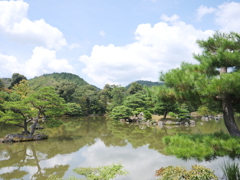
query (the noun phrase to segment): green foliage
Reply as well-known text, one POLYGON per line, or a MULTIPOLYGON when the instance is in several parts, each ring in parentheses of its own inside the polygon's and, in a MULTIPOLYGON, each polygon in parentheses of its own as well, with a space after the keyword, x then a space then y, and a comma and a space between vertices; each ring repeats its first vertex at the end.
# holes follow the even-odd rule
POLYGON ((12 76, 11 82, 9 88, 12 89, 14 85, 21 83, 19 82, 23 80, 27 80, 27 78, 25 76, 18 73, 14 73, 12 76))
POLYGON ((23 99, 16 101, 5 101, 3 104, 3 113, 0 118, 0 122, 5 122, 9 124, 14 124, 24 128, 25 131, 27 131, 27 124, 32 121, 33 121, 34 118, 38 118, 37 119, 41 116, 58 116, 63 114, 65 110, 64 100, 58 96, 53 87, 45 87, 30 95, 23 99))
POLYGON ((144 118, 148 120, 152 119, 152 114, 148 111, 144 111, 144 118))
POLYGON ((207 135, 195 134, 197 135, 177 134, 173 136, 167 136, 163 137, 163 143, 166 145, 165 152, 171 155, 175 155, 179 158, 187 159, 190 158, 194 158, 200 161, 204 159, 210 159, 215 157, 216 156, 223 156, 227 155, 231 156, 240 155, 240 139, 235 137, 231 137, 230 135, 223 134, 221 131, 220 133, 216 133, 207 135))
POLYGON ((43 87, 53 86, 54 87, 58 84, 62 82, 66 82, 73 83, 77 85, 77 87, 82 87, 80 86, 88 85, 88 83, 78 76, 70 73, 66 73, 62 72, 64 73, 59 73, 45 74, 41 76, 37 77, 34 78, 29 80, 29 87, 33 90, 37 90, 43 87))
POLYGON ((182 104, 180 108, 178 108, 178 118, 181 120, 186 120, 190 118, 190 113, 187 108, 186 104, 182 104))
POLYGON ((239 166, 238 164, 234 162, 234 163, 225 162, 221 165, 220 166, 223 172, 225 177, 226 177, 226 180, 239 180, 240 178, 240 171, 239 166))
POLYGON ((228 130, 231 135, 240 136, 240 132, 237 126, 233 115, 234 113, 234 106, 236 107, 240 105, 240 94, 238 90, 240 87, 240 65, 239 67, 240 61, 240 34, 232 32, 228 33, 229 34, 217 32, 206 40, 198 40, 197 43, 203 49, 201 54, 194 55, 194 58, 199 61, 199 64, 182 63, 181 68, 173 69, 166 73, 161 75, 160 79, 164 81, 166 86, 173 89, 175 93, 175 99, 178 101, 188 101, 194 106, 205 105, 209 105, 213 104, 222 108, 225 123, 228 130), (232 69, 233 70, 228 72, 228 69, 232 69))
POLYGON ((79 116, 83 115, 83 113, 80 105, 79 105, 75 103, 67 103, 67 109, 65 113, 65 115, 74 116, 79 116))
POLYGON ((170 112, 168 113, 170 117, 176 118, 177 116, 174 112, 170 112))
POLYGON ((187 171, 185 167, 179 166, 173 167, 175 166, 169 166, 165 168, 160 168, 160 169, 156 171, 156 176, 160 176, 160 180, 211 180, 215 179, 216 180, 218 179, 214 172, 210 170, 210 169, 200 165, 193 165, 191 170, 187 171))
POLYGON ((143 85, 138 84, 137 82, 133 82, 133 84, 132 82, 130 86, 127 90, 127 94, 128 94, 132 95, 137 93, 138 92, 142 91, 143 89, 143 85))
POLYGON ((216 112, 215 112, 211 110, 206 106, 200 106, 197 111, 197 112, 200 116, 209 115, 216 115, 216 112))
POLYGON ((75 91, 77 87, 77 84, 72 82, 63 81, 55 85, 55 89, 59 95, 60 97, 65 98, 63 99, 67 102, 70 102, 73 98, 73 96, 72 96, 75 91))
POLYGON ((123 105, 121 106, 117 106, 114 108, 113 109, 110 115, 112 117, 115 119, 119 120, 120 119, 128 119, 132 114, 132 110, 129 108, 123 105))
POLYGON ((125 101, 124 99, 123 104, 127 107, 131 108, 132 110, 136 110, 138 108, 144 108, 146 106, 145 103, 145 95, 140 93, 136 93, 136 94, 131 95, 125 98, 125 101))
MULTIPOLYGON (((149 87, 156 86, 160 86, 164 85, 164 82, 155 82, 142 80, 138 80, 138 81, 133 82, 136 83, 137 83, 143 86, 148 86, 149 87)), ((132 84, 132 83, 128 85, 127 84, 126 89, 129 89, 132 84)))
POLYGON ((129 173, 125 170, 123 170, 123 166, 120 164, 112 164, 110 165, 102 166, 94 168, 90 167, 81 167, 74 169, 75 172, 81 175, 83 175, 87 177, 87 179, 92 180, 108 180, 113 179, 118 175, 125 175, 129 173))
POLYGON ((174 91, 172 89, 168 88, 165 86, 154 86, 150 88, 146 87, 145 86, 145 91, 146 91, 148 96, 151 97, 152 103, 154 104, 154 108, 153 106, 152 110, 154 114, 163 115, 165 119, 167 115, 170 112, 175 112, 177 108, 177 104, 176 104, 174 91))

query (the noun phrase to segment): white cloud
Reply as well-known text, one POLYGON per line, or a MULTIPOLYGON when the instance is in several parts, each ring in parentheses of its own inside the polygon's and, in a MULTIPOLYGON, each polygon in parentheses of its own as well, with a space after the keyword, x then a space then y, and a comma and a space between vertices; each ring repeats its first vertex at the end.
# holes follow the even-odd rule
POLYGON ((0 67, 0 71, 3 76, 3 73, 5 77, 11 77, 13 73, 17 72, 22 69, 23 69, 23 65, 22 65, 18 62, 17 58, 13 56, 9 56, 1 54, 0 55, 0 62, 1 66, 0 67))
POLYGON ((164 14, 161 16, 161 19, 166 22, 175 22, 179 20, 179 16, 177 15, 176 14, 170 17, 164 14))
POLYGON ((219 30, 230 32, 228 31, 233 31, 240 32, 240 3, 232 2, 230 3, 225 3, 219 6, 218 5, 218 9, 216 12, 216 18, 215 20, 218 25, 220 25, 221 29, 219 30))
POLYGON ((81 47, 82 46, 76 43, 72 43, 74 44, 69 45, 69 49, 72 49, 70 50, 77 48, 81 47))
POLYGON ((17 59, 17 58, 13 56, 9 56, 0 54, 0 61, 1 65, 0 68, 0 72, 9 78, 15 71, 24 75, 28 78, 33 78, 33 77, 48 73, 59 72, 67 72, 74 73, 74 69, 72 65, 70 65, 68 61, 65 59, 57 59, 56 55, 56 51, 43 48, 44 47, 36 47, 33 51, 31 58, 24 63, 20 63, 17 59))
POLYGON ((201 21, 203 16, 207 15, 205 14, 210 14, 215 12, 217 10, 211 7, 209 8, 205 6, 201 5, 197 10, 197 21, 201 21))
POLYGON ((101 31, 99 32, 100 36, 105 37, 105 32, 103 31, 101 31))
POLYGON ((161 17, 166 21, 170 22, 171 26, 166 22, 160 22, 152 26, 149 24, 142 24, 138 26, 135 32, 135 36, 136 42, 134 43, 123 46, 116 46, 112 44, 105 46, 101 46, 95 45, 93 48, 90 56, 85 55, 80 57, 80 61, 84 63, 87 67, 82 71, 96 82, 100 87, 107 83, 114 84, 112 83, 125 85, 135 80, 140 80, 138 79, 157 81, 159 76, 159 72, 178 67, 182 61, 191 62, 195 62, 192 57, 192 53, 200 51, 196 43, 196 39, 202 39, 207 37, 214 32, 212 31, 201 31, 196 29, 191 25, 189 25, 179 20, 179 17, 175 15, 171 17, 164 15, 161 17))
POLYGON ((18 42, 24 44, 33 44, 39 46, 45 46, 48 48, 60 48, 67 44, 65 40, 61 31, 45 22, 43 19, 32 21, 27 18, 27 14, 29 5, 22 1, 0 1, 0 31, 7 37, 13 41, 18 42))

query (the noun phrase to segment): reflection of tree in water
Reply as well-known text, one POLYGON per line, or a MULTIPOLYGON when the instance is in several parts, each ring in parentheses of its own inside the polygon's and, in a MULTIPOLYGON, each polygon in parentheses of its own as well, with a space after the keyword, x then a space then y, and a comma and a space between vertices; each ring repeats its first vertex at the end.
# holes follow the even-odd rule
POLYGON ((20 179, 29 174, 25 169, 30 166, 31 167, 37 167, 36 171, 32 175, 31 179, 47 179, 48 175, 55 174, 60 177, 63 177, 64 173, 68 170, 69 166, 70 165, 55 165, 54 167, 48 168, 41 168, 40 163, 40 161, 45 160, 47 159, 47 155, 37 150, 36 150, 39 144, 29 143, 16 143, 14 144, 8 145, 4 145, 5 148, 3 150, 0 156, 0 159, 4 159, 0 161, 0 169, 7 167, 11 167, 14 169, 10 172, 1 174, 0 177, 7 180, 10 179, 20 179))

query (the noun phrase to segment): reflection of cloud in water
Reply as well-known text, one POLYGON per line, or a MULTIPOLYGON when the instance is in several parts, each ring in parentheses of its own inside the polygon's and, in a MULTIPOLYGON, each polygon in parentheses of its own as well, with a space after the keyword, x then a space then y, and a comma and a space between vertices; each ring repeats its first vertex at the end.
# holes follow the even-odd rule
POLYGON ((5 167, 0 169, 0 174, 9 173, 13 171, 13 170, 17 168, 18 167, 14 168, 16 167, 5 167))
POLYGON ((145 180, 156 179, 156 177, 154 177, 155 171, 161 167, 166 167, 171 165, 176 166, 181 165, 187 168, 187 169, 191 169, 191 166, 197 164, 205 166, 214 170, 216 175, 222 176, 221 170, 219 165, 223 163, 228 158, 218 158, 210 162, 198 162, 194 160, 190 160, 186 161, 179 159, 173 156, 165 156, 154 150, 150 150, 147 146, 140 147, 135 149, 129 144, 123 148, 121 147, 109 147, 111 148, 106 147, 102 141, 98 140, 95 144, 87 148, 82 154, 87 160, 79 166, 86 166, 84 167, 90 166, 94 167, 102 165, 108 165, 114 163, 121 163, 129 173, 127 176, 122 176, 117 179, 125 179, 130 180, 141 179, 145 180))
POLYGON ((72 159, 74 158, 73 155, 74 154, 69 154, 65 155, 57 155, 52 158, 45 160, 44 160, 40 162, 40 166, 45 168, 54 167, 56 165, 64 165, 71 164, 72 159))

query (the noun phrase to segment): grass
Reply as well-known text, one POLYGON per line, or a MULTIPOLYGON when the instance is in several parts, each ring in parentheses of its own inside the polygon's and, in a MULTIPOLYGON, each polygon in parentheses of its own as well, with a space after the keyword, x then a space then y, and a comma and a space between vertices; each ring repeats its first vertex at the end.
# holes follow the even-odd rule
POLYGON ((221 165, 220 166, 223 172, 226 179, 229 180, 240 180, 240 171, 239 167, 237 163, 232 163, 231 165, 228 161, 227 163, 225 162, 221 165))

